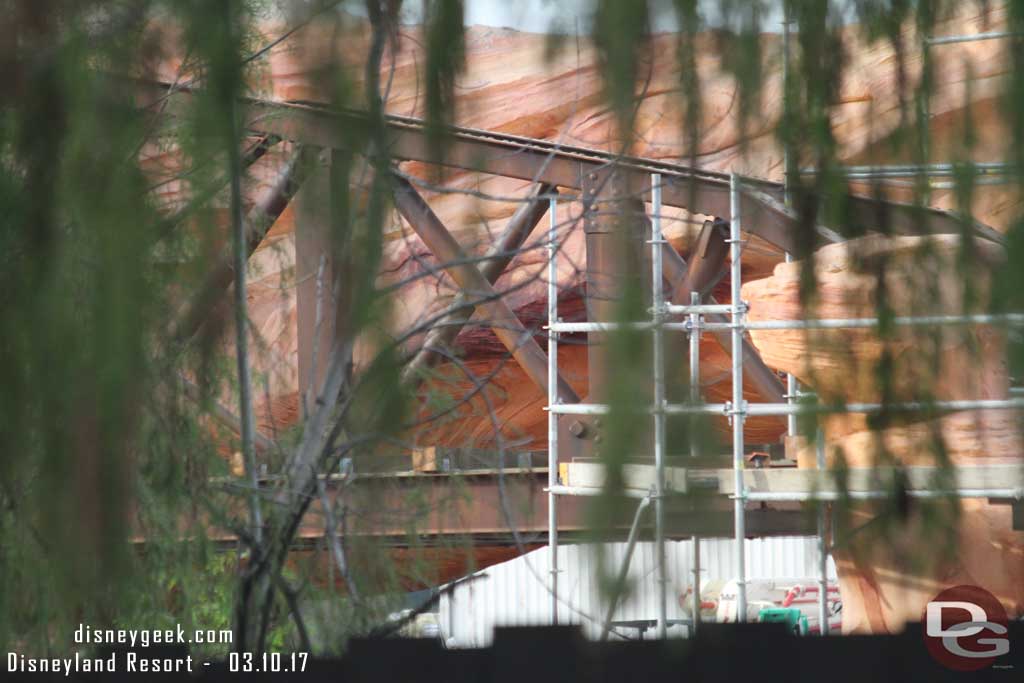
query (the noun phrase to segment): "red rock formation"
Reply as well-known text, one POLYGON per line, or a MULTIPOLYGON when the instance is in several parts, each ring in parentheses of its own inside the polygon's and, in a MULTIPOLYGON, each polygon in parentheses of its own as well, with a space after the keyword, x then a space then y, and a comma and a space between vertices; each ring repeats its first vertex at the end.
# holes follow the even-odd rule
MULTIPOLYGON (((926 603, 946 587, 962 584, 980 585, 996 595, 1013 615, 1024 610, 1024 532, 1013 531, 1010 508, 980 498, 946 503, 911 501, 904 510, 889 503, 857 503, 836 512, 835 557, 844 605, 843 630, 881 632, 899 630, 906 621, 919 620, 926 603)), ((905 326, 883 341, 874 329, 816 331, 752 331, 753 342, 770 366, 793 373, 825 398, 874 402, 884 394, 878 362, 886 352, 893 360, 883 377, 891 382, 891 400, 1006 398, 1008 386, 1003 334, 989 327, 943 328, 926 332, 905 326)), ((815 253, 816 305, 812 311, 803 310, 799 297, 800 262, 778 265, 772 277, 746 284, 742 289, 752 320, 873 317, 880 283, 884 282, 891 308, 896 315, 927 315, 972 312, 976 307, 964 304, 964 279, 956 268, 958 238, 873 238, 828 246, 815 253)), ((1020 462, 1024 452, 1018 416, 1005 411, 956 412, 936 419, 898 418, 881 431, 870 431, 864 416, 836 416, 823 420, 829 462, 841 457, 847 466, 969 464, 1020 462)), ((1001 247, 979 243, 979 267, 971 280, 981 301, 987 300, 989 265, 999 260, 1001 247)), ((798 460, 813 463, 815 458, 804 450, 798 460)))
MULTIPOLYGON (((882 301, 898 315, 949 315, 964 312, 982 312, 989 295, 988 271, 1002 260, 1002 248, 991 242, 977 241, 978 259, 974 275, 961 278, 956 260, 961 244, 955 235, 941 238, 868 238, 826 246, 815 253, 813 299, 804 304, 800 297, 802 261, 776 265, 772 277, 749 282, 742 287, 744 300, 750 302, 749 320, 799 320, 805 318, 874 318, 882 301), (968 305, 964 298, 972 296, 976 303, 968 305)), ((907 400, 929 395, 939 398, 1000 398, 1007 394, 1007 373, 1001 335, 988 327, 962 327, 922 328, 902 327, 883 340, 874 329, 787 330, 751 331, 751 337, 769 366, 790 371, 806 384, 812 385, 823 398, 865 402, 879 401, 884 389, 878 374, 879 361, 888 353, 894 370, 886 375, 890 399, 907 400)))
MULTIPOLYGON (((1011 615, 1024 615, 1024 532, 1013 530, 1010 506, 981 499, 967 499, 948 503, 913 501, 904 518, 888 503, 857 503, 847 511, 846 532, 832 535, 837 546, 833 553, 839 575, 844 608, 843 631, 884 633, 898 631, 906 621, 919 621, 928 601, 945 588, 958 585, 981 586, 996 596, 1011 615)), ((937 464, 938 434, 952 464, 965 465, 1020 461, 1023 445, 1018 417, 1007 412, 956 413, 928 422, 889 428, 880 434, 885 456, 903 464, 937 464)), ((877 433, 859 432, 830 441, 830 452, 842 451, 849 466, 868 467, 884 461, 877 433)))

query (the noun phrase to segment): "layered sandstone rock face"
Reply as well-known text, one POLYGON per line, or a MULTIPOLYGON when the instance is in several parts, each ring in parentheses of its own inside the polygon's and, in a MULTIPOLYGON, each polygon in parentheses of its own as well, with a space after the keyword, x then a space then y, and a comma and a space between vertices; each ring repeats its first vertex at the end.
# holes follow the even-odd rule
MULTIPOLYGON (((901 503, 859 503, 833 508, 835 552, 844 606, 843 630, 878 632, 898 630, 907 621, 918 621, 927 602, 945 587, 962 584, 980 585, 997 596, 1012 614, 1024 610, 1024 532, 1012 530, 1011 507, 979 499, 930 503, 914 499, 901 503)), ((752 331, 753 341, 769 365, 792 373, 827 400, 855 401, 1004 398, 1009 394, 1003 332, 987 326, 951 327, 934 328, 898 327, 884 337, 875 329, 808 331, 752 331)), ((981 310, 968 300, 987 301, 991 270, 1001 259, 1001 246, 978 242, 976 266, 969 278, 958 268, 959 238, 873 238, 827 246, 814 254, 815 302, 811 309, 800 303, 799 282, 804 263, 779 264, 772 277, 746 284, 742 290, 753 320, 872 317, 882 289, 893 315, 947 315, 981 310)), ((1024 462, 1019 416, 1005 410, 955 412, 931 419, 895 414, 889 422, 870 430, 864 415, 836 415, 822 419, 829 464, 842 460, 848 467, 1024 462)), ((814 456, 805 449, 797 459, 802 463, 814 463, 814 456)))
MULTIPOLYGON (((947 236, 932 238, 905 237, 895 238, 871 237, 826 246, 814 253, 813 289, 807 302, 800 301, 804 262, 777 264, 771 277, 747 283, 742 288, 743 299, 751 303, 748 320, 799 320, 807 318, 872 318, 886 308, 895 316, 933 316, 985 312, 990 293, 989 274, 1001 261, 1002 247, 992 242, 976 240, 977 258, 970 272, 962 272, 957 257, 961 249, 959 237, 947 236)), ((751 336, 767 365, 793 373, 804 383, 812 386, 824 400, 840 399, 852 402, 878 402, 884 394, 891 400, 911 400, 922 397, 949 398, 1004 398, 1008 387, 1002 335, 988 326, 897 327, 883 338, 874 328, 811 330, 753 330, 751 336), (892 367, 879 375, 883 361, 892 367)))
MULTIPOLYGON (((846 632, 883 633, 897 631, 908 621, 921 621, 926 604, 945 588, 958 585, 981 586, 997 597, 1011 615, 1024 615, 1024 532, 1013 530, 1011 506, 975 498, 941 503, 911 499, 905 509, 898 503, 855 503, 846 510, 833 509, 833 549, 843 601, 843 627, 846 632)), ((944 449, 951 465, 978 465, 1021 461, 1020 417, 1005 411, 958 412, 935 420, 885 429, 880 433, 858 432, 830 441, 829 452, 843 454, 850 467, 867 467, 881 463, 932 465, 943 462, 939 455, 944 449)))

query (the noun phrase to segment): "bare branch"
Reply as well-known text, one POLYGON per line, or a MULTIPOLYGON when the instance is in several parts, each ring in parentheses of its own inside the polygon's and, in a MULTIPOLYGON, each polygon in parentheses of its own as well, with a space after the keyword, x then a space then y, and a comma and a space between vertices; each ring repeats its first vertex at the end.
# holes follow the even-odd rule
MULTIPOLYGON (((325 520, 325 527, 334 560, 345 582, 354 602, 359 603, 360 599, 358 589, 351 575, 344 548, 341 540, 338 535, 336 518, 325 488, 323 480, 317 476, 316 481, 318 495, 325 520)), ((345 504, 342 500, 341 509, 342 526, 344 526, 345 510, 345 504)))
MULTIPOLYGON (((234 301, 236 336, 236 351, 239 398, 241 447, 246 477, 255 489, 248 498, 252 533, 257 548, 262 542, 262 515, 259 497, 257 491, 259 485, 254 450, 255 431, 251 390, 251 376, 248 355, 248 319, 246 274, 248 257, 251 250, 247 250, 247 230, 242 214, 241 179, 241 164, 234 134, 229 138, 229 161, 233 254, 233 262, 235 273, 234 301)), ((235 134, 237 128, 234 101, 227 113, 230 119, 230 130, 235 134)))

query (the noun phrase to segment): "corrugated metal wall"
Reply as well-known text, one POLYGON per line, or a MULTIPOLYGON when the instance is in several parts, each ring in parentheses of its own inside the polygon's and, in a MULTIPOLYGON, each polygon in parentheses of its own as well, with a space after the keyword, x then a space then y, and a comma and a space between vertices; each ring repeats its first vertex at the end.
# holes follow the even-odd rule
MULTIPOLYGON (((549 549, 545 547, 504 563, 481 570, 481 577, 463 584, 441 598, 439 620, 443 636, 459 647, 482 647, 490 644, 495 626, 537 625, 550 623, 549 549)), ((559 547, 559 572, 560 623, 579 624, 590 638, 599 637, 607 603, 600 589, 599 553, 604 553, 605 574, 612 577, 618 572, 625 554, 626 543, 588 545, 563 545, 559 547)), ((815 579, 818 574, 816 539, 804 537, 782 537, 746 540, 747 579, 815 579)), ((628 592, 620 601, 614 616, 616 622, 654 620, 657 614, 654 543, 646 542, 636 545, 628 577, 628 592)), ((689 619, 689 611, 680 607, 678 597, 684 595, 692 582, 692 541, 674 541, 665 543, 669 588, 668 619, 689 619)), ((729 539, 706 539, 701 541, 702 584, 734 578, 735 544, 729 539)), ((829 577, 835 580, 835 568, 829 559, 829 577)))

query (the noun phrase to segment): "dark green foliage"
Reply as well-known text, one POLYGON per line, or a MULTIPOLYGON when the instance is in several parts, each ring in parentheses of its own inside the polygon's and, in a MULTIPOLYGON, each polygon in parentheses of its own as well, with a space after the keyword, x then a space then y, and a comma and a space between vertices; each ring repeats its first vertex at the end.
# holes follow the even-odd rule
POLYGON ((618 118, 621 134, 631 135, 637 97, 639 93, 638 86, 648 75, 643 64, 649 35, 648 9, 646 1, 614 0, 596 0, 593 18, 593 38, 600 60, 600 66, 606 89, 605 96, 618 118))
POLYGON ((454 103, 455 79, 464 67, 465 47, 463 25, 464 9, 462 0, 430 0, 425 4, 426 14, 425 19, 427 60, 424 72, 426 80, 426 116, 431 136, 434 156, 439 159, 443 156, 444 148, 441 125, 450 122, 454 103))
POLYGON ((0 640, 26 637, 63 638, 65 634, 39 631, 80 610, 92 615, 110 600, 110 588, 126 579, 134 560, 124 542, 127 507, 136 473, 146 459, 137 449, 157 381, 150 364, 150 345, 167 301, 158 275, 148 267, 151 232, 159 218, 146 197, 144 179, 132 156, 143 136, 143 125, 129 101, 99 69, 137 54, 137 17, 112 5, 106 23, 85 21, 96 8, 55 3, 14 3, 8 39, 19 48, 5 54, 5 94, 0 106, 0 250, 3 262, 0 277, 0 442, 4 451, 0 472, 3 523, 21 542, 4 543, 0 558, 0 580, 6 585, 3 594, 16 602, 43 595, 43 600, 13 608, 20 618, 11 618, 7 601, 0 610, 0 640))

